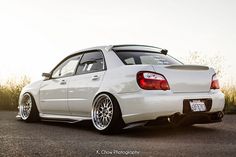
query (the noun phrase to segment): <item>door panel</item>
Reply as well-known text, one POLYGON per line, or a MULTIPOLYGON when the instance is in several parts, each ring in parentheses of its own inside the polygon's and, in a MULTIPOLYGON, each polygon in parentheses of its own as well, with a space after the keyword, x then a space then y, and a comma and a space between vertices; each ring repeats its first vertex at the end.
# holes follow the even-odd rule
POLYGON ((67 102, 67 82, 68 78, 57 78, 59 79, 54 79, 48 80, 43 82, 40 89, 40 107, 43 113, 60 114, 69 114, 67 102))
POLYGON ((76 71, 76 68, 82 55, 78 54, 67 58, 52 71, 52 74, 51 79, 47 80, 44 81, 41 86, 40 91, 40 106, 43 113, 59 114, 68 115, 70 114, 69 111, 67 103, 67 85, 68 87, 67 81, 68 81, 70 77, 74 75, 76 71))
POLYGON ((70 112, 73 115, 86 116, 90 116, 93 99, 95 96, 95 95, 99 89, 101 83, 104 75, 105 71, 101 71, 99 72, 91 73, 87 74, 72 76, 68 82, 68 104, 70 112))
POLYGON ((90 116, 93 99, 98 91, 104 75, 106 67, 105 66, 105 62, 104 57, 102 51, 98 50, 94 50, 96 51, 89 52, 85 52, 81 59, 76 72, 77 75, 70 78, 68 82, 68 104, 70 111, 72 115, 86 116, 90 116))

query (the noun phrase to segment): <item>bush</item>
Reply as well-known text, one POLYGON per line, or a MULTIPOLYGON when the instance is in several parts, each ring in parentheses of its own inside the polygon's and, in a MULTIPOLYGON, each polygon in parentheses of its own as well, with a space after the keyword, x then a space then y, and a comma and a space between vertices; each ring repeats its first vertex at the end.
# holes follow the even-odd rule
POLYGON ((30 83, 30 79, 28 77, 24 76, 18 81, 17 81, 14 79, 9 79, 4 85, 0 85, 0 110, 17 110, 19 96, 21 91, 23 87, 29 83, 30 83))

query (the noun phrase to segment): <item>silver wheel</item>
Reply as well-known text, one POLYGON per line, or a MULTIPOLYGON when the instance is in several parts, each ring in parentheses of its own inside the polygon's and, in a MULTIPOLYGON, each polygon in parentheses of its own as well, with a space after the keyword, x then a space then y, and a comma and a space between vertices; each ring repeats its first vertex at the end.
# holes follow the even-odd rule
POLYGON ((20 104, 20 109, 19 107, 20 111, 21 117, 23 120, 29 119, 27 118, 31 115, 30 114, 32 107, 32 99, 30 94, 28 93, 27 93, 23 95, 22 102, 20 104))
POLYGON ((95 99, 92 110, 92 120, 95 127, 99 130, 103 130, 107 128, 112 120, 113 114, 113 105, 112 101, 109 96, 105 94, 101 94, 95 99))

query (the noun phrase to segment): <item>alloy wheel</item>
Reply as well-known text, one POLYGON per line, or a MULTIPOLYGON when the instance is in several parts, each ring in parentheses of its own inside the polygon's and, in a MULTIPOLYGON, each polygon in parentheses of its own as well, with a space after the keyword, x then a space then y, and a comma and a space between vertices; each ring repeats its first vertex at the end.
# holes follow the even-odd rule
POLYGON ((20 104, 20 111, 21 117, 24 121, 25 120, 30 116, 30 114, 32 107, 32 99, 30 94, 28 93, 27 93, 23 95, 23 98, 21 103, 20 104))
POLYGON ((98 96, 94 102, 95 102, 93 106, 92 113, 92 120, 95 127, 99 130, 103 130, 107 128, 112 120, 113 112, 113 105, 112 101, 108 95, 104 94, 103 94, 99 96, 98 96))

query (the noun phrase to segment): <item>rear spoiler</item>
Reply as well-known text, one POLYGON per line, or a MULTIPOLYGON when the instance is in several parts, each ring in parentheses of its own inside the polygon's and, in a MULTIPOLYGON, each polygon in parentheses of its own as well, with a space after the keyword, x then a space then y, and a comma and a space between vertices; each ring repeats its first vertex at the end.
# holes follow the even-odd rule
POLYGON ((157 47, 145 45, 114 45, 110 47, 109 46, 109 50, 111 49, 115 51, 118 50, 118 51, 121 50, 134 50, 149 51, 158 52, 162 54, 167 55, 168 50, 157 47))

